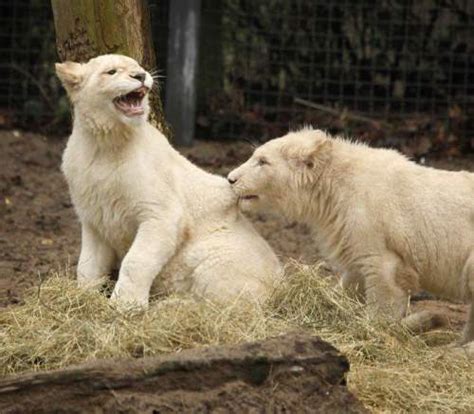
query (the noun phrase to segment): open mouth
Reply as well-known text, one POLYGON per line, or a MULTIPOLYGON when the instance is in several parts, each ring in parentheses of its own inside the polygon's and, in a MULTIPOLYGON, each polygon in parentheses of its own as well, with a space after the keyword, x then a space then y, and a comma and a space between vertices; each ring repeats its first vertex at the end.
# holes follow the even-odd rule
POLYGON ((143 115, 145 111, 143 104, 143 100, 149 90, 146 86, 141 86, 140 88, 136 89, 131 92, 127 94, 116 97, 113 101, 116 108, 127 116, 131 117, 143 115))

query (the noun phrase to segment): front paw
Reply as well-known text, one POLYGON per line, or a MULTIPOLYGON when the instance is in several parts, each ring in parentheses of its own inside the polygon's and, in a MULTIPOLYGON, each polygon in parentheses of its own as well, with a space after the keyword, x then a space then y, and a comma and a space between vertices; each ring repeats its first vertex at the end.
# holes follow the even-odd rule
POLYGON ((119 308, 127 310, 132 309, 140 309, 144 310, 148 308, 148 303, 149 301, 148 294, 144 294, 136 290, 128 288, 123 287, 118 282, 114 289, 110 298, 111 302, 118 306, 119 308))
POLYGON ((448 353, 452 356, 463 357, 474 361, 474 341, 466 343, 461 340, 460 340, 448 345, 446 348, 448 353))
POLYGON ((409 315, 402 319, 402 324, 413 333, 416 334, 427 332, 434 329, 446 326, 450 323, 448 319, 444 314, 424 310, 424 311, 417 312, 409 315))
POLYGON ((99 290, 106 282, 106 277, 86 277, 78 273, 77 278, 77 284, 80 289, 91 290, 99 290))

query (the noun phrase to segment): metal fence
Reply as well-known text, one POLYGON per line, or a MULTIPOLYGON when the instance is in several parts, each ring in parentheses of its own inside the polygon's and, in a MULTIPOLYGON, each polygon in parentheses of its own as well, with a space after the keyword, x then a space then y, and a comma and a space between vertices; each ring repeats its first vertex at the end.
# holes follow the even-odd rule
POLYGON ((266 1, 228 0, 220 4, 221 20, 207 19, 205 14, 215 12, 212 1, 204 1, 203 31, 208 20, 220 23, 213 28, 221 35, 210 36, 214 43, 213 47, 202 44, 202 55, 215 53, 223 58, 215 71, 212 65, 200 65, 201 73, 209 69, 217 79, 212 92, 199 90, 206 97, 200 100, 201 123, 209 126, 209 134, 213 136, 241 135, 266 137, 275 135, 295 124, 307 122, 330 127, 345 119, 362 120, 366 128, 367 120, 411 118, 413 127, 422 129, 429 120, 437 120, 439 125, 431 125, 431 133, 439 133, 440 127, 457 129, 456 133, 466 136, 474 132, 474 125, 469 123, 474 113, 474 2, 466 0, 451 1, 349 0, 270 0, 266 1), (307 108, 294 102, 298 98, 316 103, 319 109, 307 108), (217 38, 222 44, 216 46, 217 38))
MULTIPOLYGON (((438 134, 441 127, 448 138, 452 129, 468 150, 474 130, 474 62, 474 2, 469 0, 331 0, 202 0, 198 79, 197 134, 208 138, 247 137, 265 139, 303 122, 339 129, 348 128, 359 123, 370 129, 388 120, 403 123, 403 128, 424 129, 426 133, 438 134), (311 108, 304 101, 315 103, 317 109, 311 108)), ((2 59, 0 78, 0 111, 7 113, 20 123, 32 117, 40 118, 51 113, 49 99, 58 93, 51 84, 51 71, 47 69, 55 59, 51 10, 47 0, 0 0, 1 14, 0 40, 2 59)), ((168 1, 149 0, 158 61, 166 69, 168 1)))
POLYGON ((0 126, 7 126, 14 125, 35 127, 53 122, 58 113, 59 109, 57 102, 62 93, 55 79, 53 67, 56 57, 54 38, 54 27, 49 2, 44 0, 0 0, 0 126))

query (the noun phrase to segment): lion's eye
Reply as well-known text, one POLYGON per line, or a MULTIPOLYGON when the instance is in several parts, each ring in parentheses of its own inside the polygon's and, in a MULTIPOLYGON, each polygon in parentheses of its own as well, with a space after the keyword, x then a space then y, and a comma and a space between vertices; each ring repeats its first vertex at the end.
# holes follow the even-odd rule
POLYGON ((113 75, 118 71, 116 69, 112 69, 106 72, 108 73, 106 74, 113 75))
POLYGON ((264 158, 260 158, 257 163, 260 166, 267 165, 270 163, 264 158))

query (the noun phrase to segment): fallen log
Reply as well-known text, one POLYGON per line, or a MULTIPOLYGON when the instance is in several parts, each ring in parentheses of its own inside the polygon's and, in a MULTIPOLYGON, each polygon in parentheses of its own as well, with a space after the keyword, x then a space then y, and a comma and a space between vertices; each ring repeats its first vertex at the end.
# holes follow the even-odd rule
POLYGON ((335 412, 354 413, 367 412, 360 403, 346 388, 346 377, 349 367, 348 360, 329 344, 316 337, 294 333, 259 342, 228 346, 221 346, 189 350, 163 356, 137 359, 96 361, 60 370, 11 376, 0 379, 0 413, 151 413, 192 412, 206 413, 213 412, 297 412, 328 413, 335 412))

